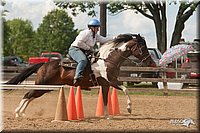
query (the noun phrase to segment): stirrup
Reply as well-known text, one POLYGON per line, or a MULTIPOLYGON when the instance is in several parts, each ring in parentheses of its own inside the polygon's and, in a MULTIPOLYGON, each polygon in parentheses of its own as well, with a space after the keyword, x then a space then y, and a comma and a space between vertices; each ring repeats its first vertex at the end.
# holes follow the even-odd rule
POLYGON ((84 76, 81 76, 75 79, 74 80, 74 86, 76 87, 80 85, 82 81, 83 77, 84 76))
POLYGON ((94 74, 92 74, 94 73, 90 74, 90 80, 94 86, 98 85, 97 79, 96 79, 94 74))

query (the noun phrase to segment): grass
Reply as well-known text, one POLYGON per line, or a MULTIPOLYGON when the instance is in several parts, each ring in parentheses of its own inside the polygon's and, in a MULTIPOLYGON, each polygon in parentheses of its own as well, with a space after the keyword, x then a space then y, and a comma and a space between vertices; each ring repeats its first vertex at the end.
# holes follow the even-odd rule
MULTIPOLYGON (((144 92, 140 91, 142 92, 130 92, 131 95, 142 95, 157 96, 164 96, 163 92, 159 91, 161 92, 144 92)), ((197 96, 197 93, 193 92, 168 92, 168 96, 197 96)))
MULTIPOLYGON (((129 94, 132 95, 140 95, 155 96, 164 96, 164 95, 163 91, 155 88, 149 87, 143 88, 145 87, 141 88, 136 87, 132 88, 129 88, 129 94)), ((177 91, 173 91, 169 90, 168 95, 169 96, 198 96, 198 92, 189 92, 177 91)), ((92 89, 91 91, 87 91, 83 90, 82 91, 83 94, 92 95, 98 95, 98 93, 99 89, 92 89)), ((120 96, 124 96, 124 93, 122 91, 118 90, 117 91, 118 95, 120 96)), ((111 91, 110 94, 112 94, 112 89, 109 90, 111 91)))
MULTIPOLYGON (((158 89, 154 87, 153 86, 151 83, 147 83, 143 82, 145 83, 141 82, 143 83, 127 86, 126 86, 129 90, 129 94, 132 95, 139 95, 156 96, 164 96, 163 93, 163 91, 158 89)), ((184 92, 180 90, 181 91, 170 91, 169 89, 168 96, 198 96, 198 92, 197 91, 195 92, 185 92, 184 90, 184 92)), ((89 95, 93 96, 93 95, 98 97, 99 87, 95 87, 97 88, 92 88, 91 91, 81 90, 82 94, 89 95)), ((124 93, 122 91, 118 90, 117 91, 118 95, 120 96, 124 96, 124 93)), ((3 94, 8 94, 14 92, 12 91, 3 91, 2 90, 3 94)), ((65 93, 69 93, 70 87, 66 89, 65 88, 65 93)), ((29 90, 20 90, 23 92, 27 92, 29 90)), ((110 90, 110 94, 112 94, 112 87, 110 90)), ((75 92, 74 92, 76 95, 76 89, 75 87, 75 92)))

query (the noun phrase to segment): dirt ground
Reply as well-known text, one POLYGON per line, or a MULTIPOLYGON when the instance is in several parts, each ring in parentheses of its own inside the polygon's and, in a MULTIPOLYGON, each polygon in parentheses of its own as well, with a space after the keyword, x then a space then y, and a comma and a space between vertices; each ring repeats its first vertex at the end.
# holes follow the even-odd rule
MULTIPOLYGON (((42 132, 49 131, 62 132, 60 131, 69 132, 83 132, 87 131, 94 132, 94 131, 105 132, 119 131, 124 132, 148 132, 152 131, 153 132, 170 131, 174 132, 179 131, 190 131, 197 132, 199 128, 198 105, 198 96, 163 96, 141 95, 131 95, 133 108, 132 114, 129 114, 126 109, 126 97, 118 92, 118 97, 120 109, 120 115, 114 116, 109 120, 103 118, 95 117, 96 106, 97 102, 98 94, 99 93, 82 91, 83 108, 85 117, 83 121, 52 122, 50 121, 54 120, 59 91, 54 91, 47 93, 41 97, 32 101, 26 111, 26 116, 23 118, 15 118, 14 111, 21 99, 28 90, 16 90, 11 92, 3 92, 3 127, 5 132, 28 132, 35 131, 42 132), (186 127, 180 124, 172 124, 172 121, 181 120, 186 118, 191 118, 195 123, 195 125, 190 125, 190 127, 186 127)), ((69 91, 65 89, 65 97, 67 101, 69 91)))

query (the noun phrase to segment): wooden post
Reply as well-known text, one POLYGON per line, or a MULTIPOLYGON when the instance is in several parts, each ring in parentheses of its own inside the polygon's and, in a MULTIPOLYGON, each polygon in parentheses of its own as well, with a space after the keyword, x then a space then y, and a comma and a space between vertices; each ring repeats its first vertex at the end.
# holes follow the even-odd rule
MULTIPOLYGON (((164 69, 163 72, 163 77, 162 75, 163 81, 163 85, 164 89, 163 94, 164 96, 168 96, 168 88, 166 80, 165 82, 166 76, 166 69, 164 69)), ((164 68, 165 68, 165 67, 164 66, 164 68)))
POLYGON ((106 36, 106 19, 107 15, 106 12, 106 3, 105 2, 101 2, 100 5, 100 24, 101 22, 100 29, 100 35, 104 36, 105 38, 106 36))

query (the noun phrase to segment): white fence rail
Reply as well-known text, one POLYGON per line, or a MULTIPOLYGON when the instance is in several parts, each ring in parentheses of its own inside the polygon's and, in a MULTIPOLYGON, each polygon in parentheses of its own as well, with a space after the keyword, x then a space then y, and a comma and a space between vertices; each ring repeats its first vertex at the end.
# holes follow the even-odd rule
POLYGON ((1 85, 2 89, 21 89, 28 90, 32 89, 37 90, 59 90, 59 89, 68 87, 70 86, 62 85, 11 85, 3 84, 1 85))
MULTIPOLYGON (((166 78, 166 76, 161 76, 163 77, 161 78, 138 78, 132 77, 128 76, 130 77, 119 77, 119 80, 122 81, 135 81, 152 82, 163 82, 164 88, 164 93, 167 93, 168 91, 167 82, 185 83, 191 83, 198 84, 200 80, 196 79, 190 79, 172 78, 166 78)), ((165 75, 166 72, 177 72, 184 73, 195 72, 199 72, 199 70, 197 69, 193 70, 189 69, 185 69, 177 68, 178 69, 172 68, 163 68, 141 67, 120 67, 121 71, 125 71, 129 73, 130 71, 135 72, 139 71, 152 72, 160 72, 164 74, 162 75, 165 75)), ((3 89, 29 89, 46 90, 58 90, 63 87, 67 86, 65 85, 61 86, 53 85, 8 85, 2 84, 3 89)), ((20 73, 2 73, 3 77, 3 80, 8 80, 20 73)), ((36 74, 32 74, 27 80, 32 80, 32 82, 35 78, 36 74)), ((199 90, 198 88, 197 90, 199 90)))

